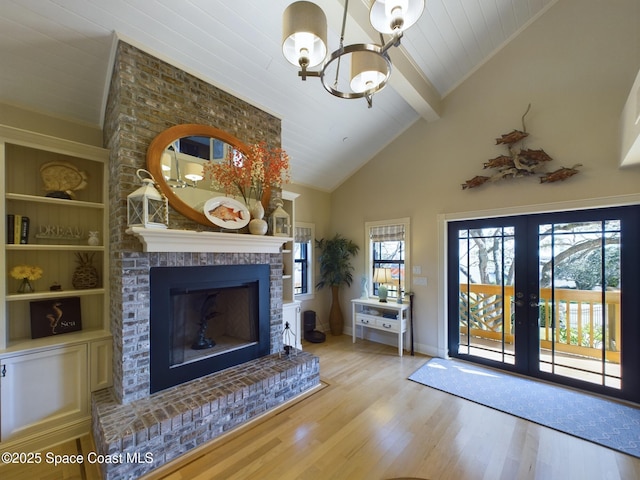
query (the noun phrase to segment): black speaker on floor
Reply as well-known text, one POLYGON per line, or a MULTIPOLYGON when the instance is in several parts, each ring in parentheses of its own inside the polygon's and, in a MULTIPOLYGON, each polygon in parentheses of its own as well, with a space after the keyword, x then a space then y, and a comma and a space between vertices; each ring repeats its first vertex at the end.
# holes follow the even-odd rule
POLYGON ((326 337, 324 333, 319 331, 315 330, 316 324, 316 312, 311 310, 303 312, 303 320, 304 340, 314 343, 321 343, 325 341, 326 337))

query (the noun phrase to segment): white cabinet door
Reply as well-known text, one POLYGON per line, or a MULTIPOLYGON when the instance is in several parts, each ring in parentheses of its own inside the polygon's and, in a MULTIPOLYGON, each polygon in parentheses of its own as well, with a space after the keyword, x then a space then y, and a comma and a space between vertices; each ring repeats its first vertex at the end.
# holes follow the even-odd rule
POLYGON ((295 337, 295 347, 300 350, 302 350, 302 346, 301 342, 302 333, 300 313, 300 302, 295 301, 293 302, 287 302, 283 304, 283 330, 286 323, 288 322, 292 333, 295 337))
POLYGON ((1 378, 0 393, 0 440, 3 442, 52 428, 89 415, 87 360, 87 345, 83 344, 5 358, 1 359, 2 369, 6 374, 1 378))

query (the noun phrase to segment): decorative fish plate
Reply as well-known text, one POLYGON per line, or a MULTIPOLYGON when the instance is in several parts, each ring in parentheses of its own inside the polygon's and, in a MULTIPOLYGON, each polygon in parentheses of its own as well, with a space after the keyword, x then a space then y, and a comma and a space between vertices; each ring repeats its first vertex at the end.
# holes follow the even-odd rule
POLYGON ((227 229, 239 229, 247 225, 250 220, 250 215, 246 206, 240 202, 232 198, 221 196, 219 197, 214 197, 206 201, 203 208, 204 213, 208 220, 219 227, 227 229))

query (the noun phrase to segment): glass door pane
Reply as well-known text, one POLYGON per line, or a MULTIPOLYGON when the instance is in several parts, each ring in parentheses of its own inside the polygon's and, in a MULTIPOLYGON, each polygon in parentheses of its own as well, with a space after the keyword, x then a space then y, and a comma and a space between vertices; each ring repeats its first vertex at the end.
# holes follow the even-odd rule
POLYGON ((449 355, 562 384, 640 403, 640 349, 634 347, 640 337, 640 247, 640 205, 450 222, 448 229, 448 339, 449 355))
POLYGON ((459 310, 458 319, 458 354, 478 356, 490 360, 514 365, 515 361, 515 338, 513 308, 515 268, 514 256, 515 252, 515 230, 513 226, 498 226, 498 227, 458 230, 458 276, 459 280, 458 299, 459 310))
POLYGON ((621 338, 621 223, 618 219, 569 223, 547 223, 538 225, 539 259, 539 371, 562 376, 617 389, 621 389, 621 371, 620 364, 622 343, 621 338))

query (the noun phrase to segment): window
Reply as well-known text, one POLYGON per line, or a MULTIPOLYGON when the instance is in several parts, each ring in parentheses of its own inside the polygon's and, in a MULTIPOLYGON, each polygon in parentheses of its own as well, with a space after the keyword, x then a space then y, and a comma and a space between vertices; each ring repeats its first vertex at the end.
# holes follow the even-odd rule
POLYGON ((388 268, 392 277, 386 286, 388 290, 388 297, 396 299, 407 291, 408 272, 410 267, 409 260, 409 232, 409 218, 403 218, 394 220, 375 222, 367 222, 365 226, 368 238, 367 247, 368 271, 368 284, 373 295, 378 296, 379 283, 373 282, 374 272, 377 268, 388 268))
POLYGON ((296 222, 295 230, 294 257, 294 294, 298 299, 302 296, 309 298, 313 298, 313 242, 315 234, 314 229, 314 225, 301 222, 296 222))

